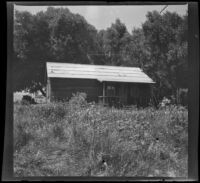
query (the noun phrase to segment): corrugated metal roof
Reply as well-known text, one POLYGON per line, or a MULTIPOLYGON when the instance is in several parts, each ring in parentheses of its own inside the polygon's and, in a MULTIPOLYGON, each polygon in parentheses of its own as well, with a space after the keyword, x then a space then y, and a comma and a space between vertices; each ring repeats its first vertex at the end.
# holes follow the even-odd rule
POLYGON ((97 65, 78 64, 66 63, 59 63, 47 62, 47 77, 52 78, 79 78, 92 79, 96 79, 100 81, 106 81, 123 82, 144 83, 154 83, 152 79, 147 76, 140 68, 136 67, 129 67, 117 66, 97 65))

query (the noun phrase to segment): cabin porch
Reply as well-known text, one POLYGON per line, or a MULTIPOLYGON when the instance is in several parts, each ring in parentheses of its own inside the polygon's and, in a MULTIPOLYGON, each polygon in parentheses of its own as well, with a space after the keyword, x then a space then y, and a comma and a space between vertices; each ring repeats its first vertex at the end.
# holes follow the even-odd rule
POLYGON ((109 82, 103 82, 102 85, 102 95, 100 96, 98 96, 98 102, 103 104, 104 105, 113 106, 117 106, 117 107, 129 105, 143 106, 147 106, 149 103, 151 95, 151 87, 149 84, 137 83, 109 82))

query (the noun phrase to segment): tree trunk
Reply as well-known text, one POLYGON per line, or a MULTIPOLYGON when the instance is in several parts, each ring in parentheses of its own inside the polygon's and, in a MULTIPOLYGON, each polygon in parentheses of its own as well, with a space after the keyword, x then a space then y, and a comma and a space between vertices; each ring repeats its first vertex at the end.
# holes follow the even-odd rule
POLYGON ((46 97, 46 93, 44 92, 42 88, 39 88, 39 90, 42 94, 45 98, 46 97))

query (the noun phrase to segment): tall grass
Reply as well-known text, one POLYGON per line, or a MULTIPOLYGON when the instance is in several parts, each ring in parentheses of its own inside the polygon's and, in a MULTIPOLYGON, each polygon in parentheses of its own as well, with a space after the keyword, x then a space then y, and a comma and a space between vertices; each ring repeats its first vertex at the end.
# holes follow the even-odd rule
POLYGON ((152 107, 141 109, 133 108, 128 110, 122 109, 107 108, 96 104, 87 103, 84 95, 75 95, 69 102, 32 105, 22 105, 18 104, 14 105, 14 172, 15 176, 173 176, 187 177, 187 148, 188 142, 187 138, 188 126, 188 113, 186 107, 170 105, 164 108, 156 109, 152 107), (103 168, 102 158, 108 165, 103 168))

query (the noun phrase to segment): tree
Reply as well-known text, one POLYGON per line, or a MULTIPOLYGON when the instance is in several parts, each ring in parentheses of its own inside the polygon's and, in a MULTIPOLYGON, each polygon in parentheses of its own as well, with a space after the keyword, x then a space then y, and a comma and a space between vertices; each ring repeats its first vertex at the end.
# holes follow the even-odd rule
POLYGON ((26 12, 21 13, 17 11, 15 14, 14 29, 14 53, 13 70, 14 68, 13 74, 13 78, 14 90, 19 90, 28 88, 31 90, 29 91, 40 90, 45 96, 45 92, 43 91, 44 77, 43 72, 44 74, 44 61, 50 58, 48 46, 49 44, 49 34, 48 25, 44 18, 39 14, 36 16, 31 15, 30 13, 26 12))
POLYGON ((140 67, 141 69, 145 69, 145 67, 150 59, 150 54, 148 48, 148 44, 147 46, 145 42, 145 38, 144 34, 143 29, 139 28, 135 29, 135 27, 132 32, 131 39, 131 41, 129 45, 130 53, 130 65, 134 67, 140 67))
POLYGON ((33 92, 39 90, 45 95, 45 91, 43 89, 45 85, 44 75, 45 71, 45 64, 47 61, 92 64, 118 65, 140 67, 146 73, 156 82, 155 89, 156 96, 160 99, 165 96, 175 95, 178 88, 187 88, 188 77, 187 48, 187 20, 187 15, 182 17, 175 13, 166 12, 163 16, 156 11, 147 13, 146 19, 141 28, 135 29, 129 34, 125 25, 118 19, 107 29, 98 31, 91 25, 80 15, 71 13, 67 8, 54 8, 50 7, 44 12, 40 12, 35 15, 25 12, 15 12, 14 27, 14 49, 13 78, 14 90, 28 89, 33 92))
POLYGON ((125 24, 121 23, 122 22, 118 19, 116 19, 115 23, 112 24, 111 27, 107 28, 107 30, 103 30, 99 32, 99 43, 102 49, 105 54, 105 60, 106 60, 105 64, 110 65, 125 65, 129 62, 126 60, 129 60, 129 54, 126 53, 130 50, 128 50, 128 45, 131 39, 130 35, 127 30, 125 24))
POLYGON ((147 19, 142 26, 143 31, 145 39, 144 43, 145 51, 146 49, 148 54, 146 61, 141 60, 145 71, 156 81, 158 90, 158 98, 165 96, 175 95, 177 88, 183 87, 187 86, 187 53, 187 16, 182 17, 175 13, 167 12, 161 16, 157 11, 147 13, 147 19), (182 79, 184 74, 186 78, 182 79))
POLYGON ((15 12, 14 31, 14 52, 13 75, 14 91, 19 90, 28 89, 32 92, 39 90, 45 95, 45 91, 43 89, 45 85, 44 75, 45 71, 45 63, 48 61, 78 63, 84 63, 97 64, 102 62, 102 58, 88 53, 97 53, 100 51, 97 40, 97 30, 92 25, 88 24, 84 18, 80 15, 71 13, 67 8, 54 8, 50 7, 44 12, 40 12, 35 15, 33 15, 27 12, 15 12))

